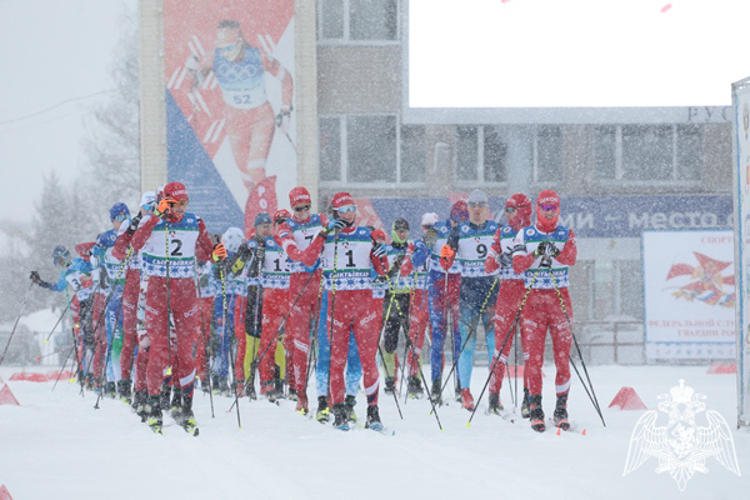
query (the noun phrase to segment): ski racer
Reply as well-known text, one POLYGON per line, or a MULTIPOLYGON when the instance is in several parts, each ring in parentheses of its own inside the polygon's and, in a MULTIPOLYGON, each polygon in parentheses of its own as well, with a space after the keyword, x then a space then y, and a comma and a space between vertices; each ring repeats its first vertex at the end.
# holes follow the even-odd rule
POLYGON ((194 280, 196 258, 202 261, 212 259, 216 261, 226 258, 226 251, 220 243, 213 247, 202 220, 197 216, 186 212, 189 199, 185 186, 177 181, 164 185, 163 195, 153 216, 149 216, 133 235, 132 244, 134 251, 142 251, 142 271, 150 276, 146 300, 147 304, 146 323, 150 344, 148 371, 149 411, 148 425, 159 434, 162 427, 162 414, 159 402, 163 375, 170 365, 175 354, 179 360, 177 376, 182 390, 182 408, 176 416, 179 423, 191 433, 198 433, 192 408, 195 368, 193 348, 198 327, 198 305, 194 280), (169 312, 173 315, 176 333, 176 353, 169 352, 169 312))
MULTIPOLYGON (((513 272, 513 256, 516 249, 512 244, 519 230, 530 225, 532 210, 531 200, 523 193, 516 193, 509 197, 505 204, 505 216, 508 224, 499 228, 496 232, 485 263, 485 270, 489 275, 500 269, 500 286, 496 304, 494 321, 495 341, 495 350, 493 359, 498 358, 490 383, 488 408, 490 413, 499 414, 504 408, 500 401, 500 392, 510 351, 518 320, 517 316, 520 305, 526 292, 524 275, 513 272)), ((524 396, 521 410, 523 418, 528 418, 528 388, 524 377, 524 396)))
POLYGON ((349 430, 348 417, 344 399, 345 392, 344 369, 346 363, 350 330, 353 330, 364 374, 364 385, 368 404, 366 426, 375 430, 382 429, 378 406, 379 373, 376 359, 378 338, 378 326, 369 315, 372 297, 370 268, 374 268, 378 275, 383 275, 387 269, 381 259, 386 251, 385 245, 374 245, 369 228, 355 226, 356 206, 348 192, 338 192, 331 200, 334 219, 321 230, 304 253, 302 263, 309 266, 314 264, 322 249, 325 284, 328 293, 328 319, 331 355, 330 370, 330 394, 334 416, 334 426, 341 430, 349 430))
POLYGON ((491 365, 495 342, 493 318, 498 289, 496 271, 489 273, 485 270, 485 262, 494 236, 497 230, 497 223, 488 219, 488 198, 484 192, 478 189, 471 192, 468 199, 469 220, 452 228, 448 241, 441 251, 442 260, 441 264, 446 268, 453 264, 454 259, 459 262, 461 271, 460 298, 460 324, 462 351, 458 363, 458 376, 462 394, 462 407, 470 411, 474 411, 474 403, 470 388, 476 342, 478 334, 477 327, 481 323, 484 329, 489 361, 491 365))
POLYGON ((556 370, 555 382, 557 399, 554 414, 555 425, 564 430, 570 427, 567 409, 567 402, 570 386, 570 366, 569 361, 572 336, 570 325, 572 318, 572 306, 568 290, 569 282, 568 267, 575 264, 577 256, 575 236, 572 230, 559 225, 560 199, 554 190, 543 190, 536 199, 536 224, 522 229, 514 239, 513 271, 518 274, 525 273, 526 287, 531 289, 521 313, 521 333, 523 340, 525 365, 528 376, 530 423, 534 430, 541 432, 546 428, 542 404, 542 382, 541 371, 543 360, 546 333, 548 329, 552 340, 556 370))

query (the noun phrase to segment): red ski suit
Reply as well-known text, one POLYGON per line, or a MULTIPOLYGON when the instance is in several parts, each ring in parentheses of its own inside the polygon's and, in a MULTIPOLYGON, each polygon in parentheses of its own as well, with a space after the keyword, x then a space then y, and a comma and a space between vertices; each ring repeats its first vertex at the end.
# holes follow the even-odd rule
POLYGON ((146 325, 150 343, 150 349, 147 373, 149 394, 153 396, 160 394, 166 366, 175 365, 176 356, 177 375, 184 396, 192 397, 195 373, 194 345, 199 326, 199 309, 195 281, 195 257, 204 262, 210 258, 213 247, 203 221, 193 214, 185 213, 179 221, 163 220, 154 216, 149 217, 134 234, 132 240, 134 251, 142 251, 142 271, 150 276, 146 298, 146 325), (176 353, 171 352, 169 344, 168 303, 174 319, 176 335, 176 353))
POLYGON ((556 394, 559 396, 567 393, 570 386, 570 372, 569 359, 572 336, 569 322, 572 318, 572 307, 568 291, 567 267, 576 264, 577 250, 573 231, 560 226, 549 232, 544 232, 536 226, 530 226, 521 230, 513 241, 514 246, 521 246, 525 249, 515 253, 513 257, 513 271, 518 274, 525 273, 526 284, 531 290, 521 312, 521 333, 523 338, 524 358, 530 396, 542 395, 542 382, 541 369, 543 364, 546 333, 548 329, 552 340, 556 370, 556 394), (543 240, 552 243, 559 252, 550 262, 550 267, 542 267, 542 257, 535 256, 534 252, 543 240))
POLYGON ((364 382, 368 405, 378 405, 379 373, 376 357, 378 346, 379 326, 379 315, 373 312, 372 306, 373 296, 371 287, 370 268, 374 268, 378 275, 384 275, 388 265, 382 259, 372 254, 373 244, 368 228, 352 226, 341 230, 337 237, 332 233, 325 237, 321 232, 312 242, 303 256, 302 262, 306 265, 312 265, 323 250, 323 265, 328 296, 328 318, 330 353, 330 395, 332 404, 344 403, 345 392, 344 369, 346 365, 350 332, 354 333, 364 375, 364 382))
MULTIPOLYGON (((122 299, 122 312, 123 342, 120 356, 121 378, 126 380, 131 378, 134 351, 137 340, 136 328, 137 320, 137 306, 140 289, 140 276, 139 259, 137 255, 133 253, 130 257, 129 265, 125 275, 125 282, 122 299)), ((119 235, 115 243, 112 253, 114 257, 122 261, 128 258, 128 253, 130 249, 133 233, 126 231, 119 235)))

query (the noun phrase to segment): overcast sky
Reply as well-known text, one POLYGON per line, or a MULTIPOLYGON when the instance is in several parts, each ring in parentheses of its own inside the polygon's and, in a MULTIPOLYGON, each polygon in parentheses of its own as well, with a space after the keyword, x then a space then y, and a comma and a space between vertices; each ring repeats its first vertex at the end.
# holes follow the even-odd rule
POLYGON ((41 190, 43 176, 55 171, 64 182, 71 184, 83 167, 85 160, 79 144, 85 132, 84 118, 108 96, 104 92, 113 88, 109 78, 113 49, 120 36, 119 21, 124 12, 137 12, 137 0, 0 0, 0 66, 3 75, 0 79, 0 168, 2 174, 0 185, 0 219, 30 221, 41 190))

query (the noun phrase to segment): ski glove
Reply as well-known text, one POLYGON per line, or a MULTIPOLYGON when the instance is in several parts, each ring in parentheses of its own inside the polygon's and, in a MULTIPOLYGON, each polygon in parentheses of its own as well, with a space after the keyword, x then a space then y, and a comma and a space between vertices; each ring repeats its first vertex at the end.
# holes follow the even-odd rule
POLYGON ((50 284, 42 280, 38 272, 36 271, 31 271, 30 278, 33 283, 43 288, 50 288, 50 284))
POLYGON ((497 254, 496 261, 501 267, 506 268, 512 266, 512 252, 505 252, 507 253, 502 253, 498 255, 497 254))
POLYGON ((555 257, 559 254, 559 250, 555 247, 553 243, 546 241, 542 241, 537 247, 534 252, 534 257, 548 256, 555 257))
POLYGON ((344 228, 346 224, 343 219, 335 219, 328 222, 327 226, 320 232, 326 237, 332 232, 336 230, 340 230, 344 228))
POLYGON ((131 222, 126 231, 126 235, 127 234, 132 236, 135 232, 137 229, 142 218, 142 214, 138 213, 131 221, 131 222))
POLYGON ((372 251, 372 255, 379 258, 385 256, 387 251, 387 249, 385 245, 379 244, 375 244, 373 247, 372 251))
POLYGON ((212 260, 217 262, 226 258, 227 257, 227 253, 226 249, 222 243, 217 243, 214 247, 212 254, 212 260))
POLYGON ((156 208, 155 212, 154 212, 156 216, 161 218, 167 215, 174 205, 176 201, 166 198, 161 200, 156 208))

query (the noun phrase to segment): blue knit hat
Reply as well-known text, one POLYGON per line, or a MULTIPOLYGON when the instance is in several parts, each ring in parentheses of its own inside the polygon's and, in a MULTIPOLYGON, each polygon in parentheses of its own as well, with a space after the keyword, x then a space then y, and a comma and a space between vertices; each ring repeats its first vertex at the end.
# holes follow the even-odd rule
POLYGON ((269 224, 273 223, 269 214, 265 212, 260 212, 255 216, 254 225, 256 227, 260 225, 268 223, 269 224))

